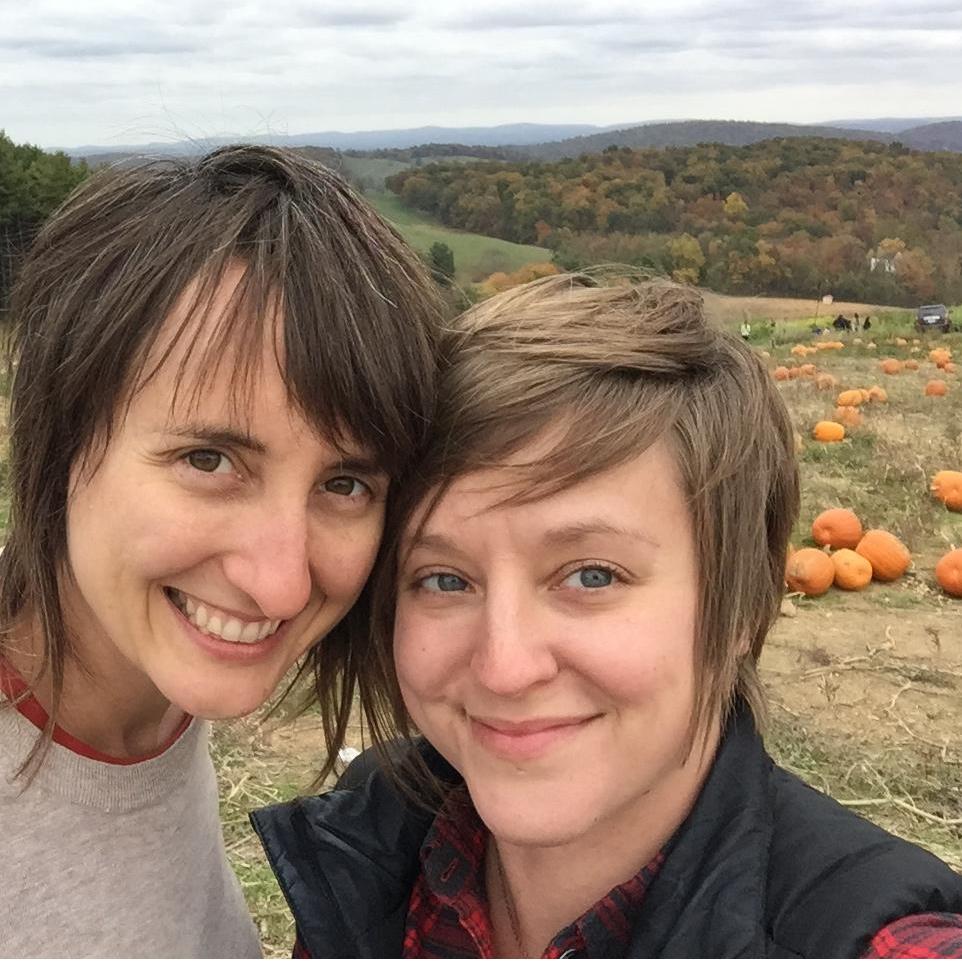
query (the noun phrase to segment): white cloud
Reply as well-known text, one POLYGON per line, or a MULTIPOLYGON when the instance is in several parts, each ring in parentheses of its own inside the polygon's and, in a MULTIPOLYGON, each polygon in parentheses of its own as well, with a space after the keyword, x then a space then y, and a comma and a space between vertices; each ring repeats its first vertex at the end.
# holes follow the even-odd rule
POLYGON ((962 48, 962 13, 955 0, 926 0, 902 5, 853 0, 803 0, 783 6, 760 0, 647 0, 585 0, 579 4, 545 0, 478 0, 469 8, 416 0, 406 2, 282 0, 272 2, 93 0, 81 5, 68 0, 0 0, 0 122, 14 139, 47 145, 116 144, 226 134, 242 136, 336 129, 349 130, 426 125, 482 125, 526 120, 607 124, 670 117, 702 117, 810 121, 842 116, 958 114, 953 64, 962 48))

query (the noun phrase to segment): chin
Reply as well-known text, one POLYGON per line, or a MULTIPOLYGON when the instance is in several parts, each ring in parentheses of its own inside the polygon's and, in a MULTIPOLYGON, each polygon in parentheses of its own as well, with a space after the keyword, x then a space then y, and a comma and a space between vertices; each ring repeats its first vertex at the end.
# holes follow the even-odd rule
POLYGON ((226 684, 196 689, 176 688, 164 694, 172 704, 189 714, 195 717, 211 721, 221 721, 244 717, 256 711, 268 701, 274 691, 273 687, 265 691, 261 685, 252 690, 246 690, 244 686, 226 684))
POLYGON ((558 794, 543 791, 532 785, 532 791, 503 793, 498 798, 485 791, 471 792, 471 798, 478 815, 495 838, 506 843, 521 846, 554 846, 567 844, 579 838, 589 831, 597 818, 597 811, 583 811, 568 804, 558 805, 558 794))

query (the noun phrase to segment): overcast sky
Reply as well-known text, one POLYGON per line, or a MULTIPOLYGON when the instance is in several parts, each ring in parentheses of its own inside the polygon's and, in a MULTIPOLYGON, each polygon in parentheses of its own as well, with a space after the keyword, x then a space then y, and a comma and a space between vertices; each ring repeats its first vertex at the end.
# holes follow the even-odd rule
POLYGON ((608 124, 664 119, 703 118, 808 122, 854 117, 962 115, 962 5, 956 0, 798 0, 782 5, 770 0, 580 0, 479 0, 380 2, 373 0, 163 0, 0 0, 0 125, 14 140, 47 146, 116 145, 193 138, 411 127, 486 125, 526 121, 608 124))

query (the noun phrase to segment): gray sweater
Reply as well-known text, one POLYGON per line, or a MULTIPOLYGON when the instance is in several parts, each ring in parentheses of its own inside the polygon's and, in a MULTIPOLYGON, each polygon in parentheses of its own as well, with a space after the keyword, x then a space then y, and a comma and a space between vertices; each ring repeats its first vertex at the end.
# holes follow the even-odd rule
POLYGON ((170 748, 154 759, 129 765, 109 764, 84 757, 53 743, 36 776, 26 789, 12 777, 39 732, 31 723, 0 700, 0 957, 260 957, 259 940, 237 881, 227 861, 219 818, 216 780, 208 749, 209 725, 196 719, 170 748))

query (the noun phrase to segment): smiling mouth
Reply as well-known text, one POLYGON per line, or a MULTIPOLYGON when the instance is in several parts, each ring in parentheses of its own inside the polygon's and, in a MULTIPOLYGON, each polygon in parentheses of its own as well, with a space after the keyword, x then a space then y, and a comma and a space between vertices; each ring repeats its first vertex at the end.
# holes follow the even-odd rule
POLYGON ((241 644, 255 644, 267 638, 276 632, 281 624, 281 620, 269 620, 245 621, 202 602, 172 587, 165 587, 164 591, 170 601, 185 617, 194 626, 205 634, 222 641, 241 644))

